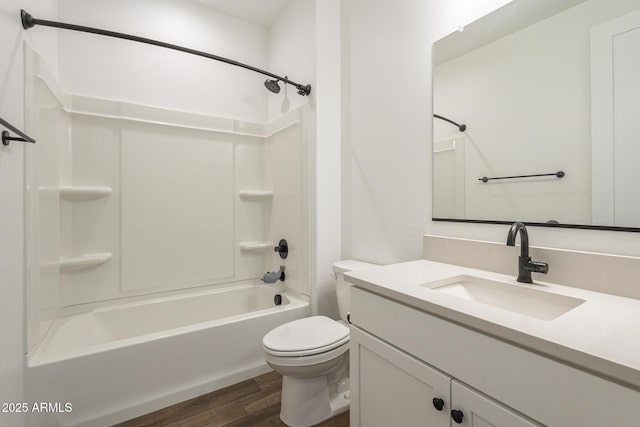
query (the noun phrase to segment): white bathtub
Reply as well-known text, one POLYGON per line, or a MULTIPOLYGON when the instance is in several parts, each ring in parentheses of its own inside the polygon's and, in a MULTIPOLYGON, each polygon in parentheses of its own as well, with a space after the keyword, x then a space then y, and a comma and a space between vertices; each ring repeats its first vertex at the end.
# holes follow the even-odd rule
POLYGON ((44 403, 49 404, 44 413, 30 412, 27 424, 32 427, 75 426, 108 426, 270 371, 263 359, 261 337, 277 325, 310 315, 308 302, 287 292, 283 293, 269 286, 246 284, 151 299, 140 299, 108 305, 96 305, 69 309, 57 320, 39 347, 27 356, 27 395, 30 405, 44 403), (274 295, 282 293, 282 305, 274 305, 274 295))

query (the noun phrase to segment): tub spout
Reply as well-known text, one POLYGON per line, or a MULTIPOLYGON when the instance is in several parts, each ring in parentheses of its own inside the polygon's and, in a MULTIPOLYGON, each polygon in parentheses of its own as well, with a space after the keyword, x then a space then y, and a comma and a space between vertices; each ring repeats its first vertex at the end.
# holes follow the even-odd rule
POLYGON ((285 271, 284 273, 285 267, 280 265, 280 269, 276 272, 268 272, 263 275, 261 279, 263 282, 268 283, 274 283, 278 280, 283 281, 285 280, 285 271))

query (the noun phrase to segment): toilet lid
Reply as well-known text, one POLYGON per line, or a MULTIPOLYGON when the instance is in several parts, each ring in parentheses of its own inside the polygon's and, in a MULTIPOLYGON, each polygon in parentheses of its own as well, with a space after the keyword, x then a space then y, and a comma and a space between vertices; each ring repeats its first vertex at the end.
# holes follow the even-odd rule
POLYGON ((289 322, 275 328, 264 336, 263 341, 263 345, 267 349, 279 352, 298 352, 317 349, 322 349, 322 351, 326 351, 347 341, 349 337, 349 328, 338 322, 324 316, 314 316, 289 322))

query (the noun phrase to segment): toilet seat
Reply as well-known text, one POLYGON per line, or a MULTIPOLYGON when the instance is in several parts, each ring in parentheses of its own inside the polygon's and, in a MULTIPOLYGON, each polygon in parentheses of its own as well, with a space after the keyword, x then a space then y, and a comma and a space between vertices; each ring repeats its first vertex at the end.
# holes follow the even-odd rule
POLYGON ((263 349, 269 354, 280 357, 296 357, 316 355, 328 352, 349 343, 349 329, 342 322, 338 322, 324 316, 313 316, 297 320, 280 325, 264 336, 263 341, 263 349))
POLYGON ((269 350, 263 347, 265 359, 269 364, 284 367, 298 367, 307 368, 311 366, 330 362, 338 358, 349 351, 349 342, 347 342, 338 347, 332 349, 318 354, 311 354, 297 357, 287 356, 281 356, 272 354, 269 350))

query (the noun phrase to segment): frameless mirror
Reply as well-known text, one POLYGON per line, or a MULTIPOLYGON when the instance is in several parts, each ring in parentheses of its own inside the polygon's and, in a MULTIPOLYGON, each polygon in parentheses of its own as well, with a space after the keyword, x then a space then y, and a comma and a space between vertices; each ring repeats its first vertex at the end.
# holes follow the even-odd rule
POLYGON ((433 219, 447 221, 509 223, 517 220, 536 225, 640 231, 640 45, 640 0, 515 0, 507 5, 435 43, 433 49, 433 112, 441 117, 434 117, 433 172, 433 219), (461 132, 459 124, 467 127, 461 132))

